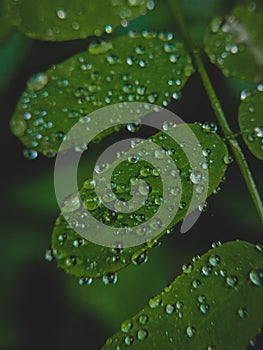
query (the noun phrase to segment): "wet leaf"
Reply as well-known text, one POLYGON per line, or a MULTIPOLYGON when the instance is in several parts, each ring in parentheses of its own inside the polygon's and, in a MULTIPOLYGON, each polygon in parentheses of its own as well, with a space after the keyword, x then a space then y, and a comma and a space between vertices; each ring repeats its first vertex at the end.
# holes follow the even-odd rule
MULTIPOLYGON (((101 176, 105 179, 107 173, 114 169, 111 184, 105 184, 105 190, 100 200, 95 191, 95 185, 91 179, 86 180, 79 194, 85 207, 97 221, 116 228, 116 233, 122 227, 133 228, 139 224, 143 224, 131 237, 135 239, 145 238, 146 243, 123 248, 123 240, 128 234, 124 237, 120 233, 116 236, 116 240, 112 247, 98 245, 82 237, 72 227, 89 233, 95 239, 92 235, 95 230, 94 226, 89 227, 83 224, 83 212, 74 205, 80 202, 74 200, 76 196, 69 197, 65 203, 63 214, 57 219, 52 238, 53 254, 57 261, 58 265, 70 273, 83 278, 85 284, 91 278, 102 278, 107 285, 110 276, 111 282, 115 283, 117 271, 132 263, 139 264, 147 260, 147 250, 156 246, 163 235, 177 223, 185 217, 190 209, 190 202, 194 197, 196 206, 191 210, 197 209, 203 212, 205 205, 199 202, 206 183, 208 187, 208 196, 217 188, 223 177, 227 166, 224 160, 228 157, 227 148, 217 134, 205 131, 203 126, 190 124, 189 126, 196 136, 200 144, 200 149, 192 148, 191 154, 194 158, 201 150, 205 156, 205 163, 199 165, 204 173, 208 167, 208 178, 204 177, 201 171, 197 174, 192 171, 189 160, 184 152, 186 145, 180 145, 173 139, 165 133, 161 132, 152 137, 154 144, 162 147, 167 152, 169 160, 176 164, 178 171, 165 175, 165 186, 156 167, 145 161, 141 160, 135 163, 133 158, 128 160, 124 160, 116 167, 112 164, 101 176), (132 195, 132 185, 136 179, 145 181, 151 190, 144 205, 132 213, 123 213, 117 210, 112 211, 104 206, 102 202, 111 202, 111 195, 108 190, 113 186, 115 195, 119 199, 129 201, 132 195), (169 195, 171 195, 171 205, 169 210, 164 216, 152 221, 148 228, 149 223, 154 214, 159 210, 164 194, 164 186, 168 187, 169 195), (155 234, 155 230, 162 233, 152 239, 147 238, 151 233, 155 234), (68 213, 73 211, 75 217, 70 216, 70 225, 66 220, 68 213), (168 222, 166 227, 163 222, 168 222), (181 183, 181 187, 177 184, 181 183)), ((189 128, 186 124, 176 126, 177 133, 181 135, 189 128)), ((103 243, 107 242, 108 236, 102 232, 103 243)), ((161 154, 154 154, 158 158, 161 154)))
POLYGON ((121 37, 110 42, 106 41, 92 43, 87 51, 72 57, 64 62, 52 67, 46 72, 38 74, 30 79, 27 84, 27 90, 23 93, 11 122, 11 127, 14 134, 19 137, 27 148, 26 156, 31 159, 36 158, 38 151, 50 157, 55 155, 64 136, 75 123, 84 118, 93 111, 108 105, 123 102, 145 102, 166 106, 172 98, 179 98, 181 90, 193 72, 191 59, 185 51, 182 44, 174 40, 172 34, 163 34, 145 32, 140 35, 132 34, 128 37, 121 37))
POLYGON ((150 299, 148 305, 136 315, 129 320, 122 323, 121 330, 112 337, 108 339, 103 349, 121 349, 128 346, 132 349, 142 350, 164 349, 168 350, 181 349, 246 349, 251 339, 256 336, 263 321, 262 313, 263 301, 263 247, 240 241, 226 243, 209 251, 196 261, 180 276, 160 294, 150 299))
POLYGON ((138 16, 146 14, 150 10, 154 9, 155 5, 153 1, 141 0, 106 0, 98 0, 95 2, 92 0, 75 0, 74 2, 70 0, 48 0, 36 2, 32 0, 24 0, 20 1, 4 0, 6 7, 6 16, 18 29, 31 38, 52 41, 61 41, 84 38, 91 36, 99 36, 105 32, 111 33, 113 28, 121 24, 126 26, 128 21, 138 16))
POLYGON ((254 2, 250 2, 247 6, 236 7, 231 14, 224 19, 220 17, 214 18, 210 24, 210 28, 207 32, 205 38, 205 49, 212 63, 214 63, 221 69, 225 76, 233 76, 251 83, 260 83, 263 79, 263 42, 262 38, 263 24, 263 11, 262 4, 258 1, 254 2))
MULTIPOLYGON (((262 119, 263 111, 263 93, 260 89, 260 91, 243 91, 241 94, 241 99, 243 95, 243 97, 239 109, 238 119, 241 132, 244 140, 252 154, 259 159, 263 160, 263 117, 262 119)), ((258 87, 263 90, 263 86, 262 84, 258 87)))

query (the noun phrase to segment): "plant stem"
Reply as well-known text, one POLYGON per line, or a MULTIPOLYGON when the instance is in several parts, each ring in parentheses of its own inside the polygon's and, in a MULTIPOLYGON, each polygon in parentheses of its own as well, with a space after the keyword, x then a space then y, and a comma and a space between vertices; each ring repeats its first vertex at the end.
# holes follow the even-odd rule
POLYGON ((189 49, 191 53, 208 95, 213 109, 225 136, 229 143, 247 186, 261 221, 263 224, 263 208, 262 201, 248 164, 240 146, 229 125, 220 102, 216 94, 204 64, 199 50, 196 46, 189 31, 180 7, 177 0, 168 0, 169 5, 174 14, 176 20, 184 36, 189 49))

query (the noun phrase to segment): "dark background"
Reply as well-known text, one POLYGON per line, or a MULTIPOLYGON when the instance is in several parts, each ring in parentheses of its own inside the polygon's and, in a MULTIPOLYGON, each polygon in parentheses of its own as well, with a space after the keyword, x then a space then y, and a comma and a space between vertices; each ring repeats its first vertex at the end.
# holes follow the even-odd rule
MULTIPOLYGON (((1 151, 2 155, 1 178, 1 202, 0 289, 0 349, 74 349, 78 347, 97 350, 102 346, 108 336, 117 330, 121 322, 131 316, 143 307, 151 296, 158 293, 180 273, 182 264, 190 260, 194 255, 200 255, 210 248, 212 242, 218 240, 222 242, 239 239, 255 242, 262 240, 262 228, 244 181, 235 162, 230 165, 220 193, 209 198, 209 210, 204 213, 191 231, 184 235, 179 234, 180 224, 176 226, 174 233, 165 239, 160 247, 151 251, 148 263, 140 267, 131 266, 119 273, 119 282, 113 286, 104 286, 101 281, 96 281, 90 287, 80 287, 76 279, 44 260, 45 250, 49 247, 53 225, 59 211, 55 198, 53 186, 53 173, 54 159, 47 159, 42 156, 32 162, 23 157, 23 146, 17 138, 10 133, 9 122, 19 97, 24 90, 27 79, 33 74, 47 69, 52 64, 60 62, 73 54, 85 49, 88 44, 87 40, 55 44, 29 40, 19 33, 13 33, 0 47, 0 77, 1 151)), ((172 107, 185 122, 216 120, 197 73, 188 82, 183 92, 183 98, 172 107)), ((182 4, 195 39, 200 41, 211 16, 226 13, 236 1, 208 0, 184 0, 182 4)), ((237 122, 237 112, 240 91, 247 85, 234 79, 226 80, 218 70, 207 62, 207 67, 234 131, 238 131, 237 122)), ((174 24, 164 4, 160 13, 133 21, 132 25, 137 28, 155 28, 172 30, 174 24)), ((262 171, 262 163, 254 158, 243 147, 260 189, 263 194, 262 171)), ((91 146, 90 157, 96 159, 102 149, 113 142, 113 138, 109 137, 100 145, 91 146)), ((258 336, 256 349, 262 349, 263 340, 258 336)), ((117 137, 125 136, 124 132, 117 137)))

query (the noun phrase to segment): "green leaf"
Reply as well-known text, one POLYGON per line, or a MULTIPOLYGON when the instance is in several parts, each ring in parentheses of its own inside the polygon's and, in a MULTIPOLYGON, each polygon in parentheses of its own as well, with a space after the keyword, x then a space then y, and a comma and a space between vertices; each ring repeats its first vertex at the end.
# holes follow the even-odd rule
POLYGON ((262 313, 263 301, 263 246, 255 246, 245 242, 237 241, 227 243, 211 250, 205 254, 191 266, 159 295, 149 300, 149 304, 135 316, 122 323, 120 332, 116 333, 113 337, 108 339, 103 349, 121 349, 129 345, 131 349, 141 350, 166 349, 166 350, 185 349, 246 349, 251 339, 258 333, 263 321, 262 313))
POLYGON ((92 43, 87 51, 72 57, 64 62, 53 67, 44 73, 40 73, 30 79, 27 84, 27 90, 23 93, 11 122, 12 132, 33 152, 26 152, 36 157, 36 152, 40 152, 47 156, 55 155, 64 136, 72 127, 75 123, 95 110, 108 105, 125 101, 130 102, 134 101, 152 103, 166 106, 172 97, 177 99, 180 91, 193 72, 191 58, 186 52, 181 43, 175 41, 172 34, 160 34, 145 32, 141 35, 132 33, 129 37, 123 37, 107 42, 103 41, 92 43))
POLYGON ((205 37, 205 49, 212 63, 215 63, 222 71, 225 76, 233 76, 251 83, 260 83, 263 79, 263 41, 262 37, 263 27, 263 12, 259 2, 250 2, 249 5, 237 7, 233 10, 232 14, 224 19, 218 17, 213 19, 205 37))
MULTIPOLYGON (((191 199, 196 198, 196 207, 190 209, 195 210, 200 202, 199 196, 202 192, 203 182, 194 187, 191 178, 191 166, 184 152, 184 145, 179 146, 171 137, 161 131, 151 138, 153 142, 166 150, 179 170, 180 178, 176 173, 169 189, 172 196, 172 204, 171 209, 175 211, 168 215, 170 221, 168 227, 161 227, 162 232, 155 238, 137 246, 123 249, 121 243, 122 237, 116 237, 116 244, 111 248, 93 243, 82 238, 72 227, 66 220, 67 214, 65 209, 56 222, 52 238, 53 254, 57 261, 58 265, 70 273, 83 278, 87 282, 91 278, 102 278, 106 285, 109 281, 116 282, 116 272, 132 263, 143 263, 147 257, 147 250, 159 244, 159 238, 168 233, 167 229, 172 227, 186 216, 189 210, 191 199), (177 188, 178 177, 181 182, 181 199, 177 188)), ((102 175, 113 170, 112 181, 117 199, 131 200, 131 183, 135 179, 145 180, 151 191, 147 198, 148 202, 132 214, 115 213, 103 205, 96 194, 94 186, 90 178, 85 182, 79 194, 87 210, 100 222, 116 227, 135 227, 139 224, 147 222, 159 209, 163 193, 163 185, 158 172, 150 163, 141 160, 133 164, 125 160, 115 168, 114 162, 102 175)), ((200 165, 204 169, 208 166, 208 179, 203 180, 208 184, 208 195, 216 189, 224 176, 228 154, 226 146, 217 134, 208 132, 204 127, 194 124, 182 124, 175 128, 179 135, 183 135, 189 126, 199 141, 206 159, 204 163, 200 165)), ((77 209, 73 222, 81 225, 82 215, 77 209)), ((74 196, 69 198, 65 205, 66 209, 74 201, 74 196)), ((200 151, 192 146, 191 150, 193 158, 200 151)), ((135 235, 145 235, 145 231, 137 230, 135 235)), ((153 232, 155 227, 150 226, 153 232)), ((91 226, 90 233, 94 232, 91 226)), ((199 210, 203 208, 201 203, 199 210)), ((107 196, 107 189, 104 194, 107 196)), ((105 197, 101 198, 106 201, 105 197)))
POLYGON ((99 0, 95 1, 91 0, 48 0, 36 2, 32 0, 24 0, 20 1, 4 0, 6 7, 6 15, 10 20, 18 29, 31 38, 52 41, 61 41, 84 38, 91 36, 99 36, 105 32, 111 33, 112 29, 120 24, 127 25, 127 21, 138 16, 145 14, 150 10, 154 8, 145 0, 126 1, 126 0, 111 1, 99 0))
POLYGON ((252 154, 259 159, 263 160, 263 117, 262 119, 263 111, 263 95, 262 91, 247 92, 243 92, 244 97, 241 102, 239 109, 238 117, 239 125, 244 140, 252 154))

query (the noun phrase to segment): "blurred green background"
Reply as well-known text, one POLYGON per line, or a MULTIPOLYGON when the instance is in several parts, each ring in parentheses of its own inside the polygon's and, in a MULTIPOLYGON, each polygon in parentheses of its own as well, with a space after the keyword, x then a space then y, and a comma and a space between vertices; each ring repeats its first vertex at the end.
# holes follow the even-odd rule
MULTIPOLYGON (((55 349, 69 349, 81 347, 94 350, 100 349, 107 337, 118 329, 121 321, 130 317, 146 304, 149 298, 160 291, 180 273, 182 264, 191 260, 193 256, 200 255, 210 248, 212 242, 219 240, 223 242, 238 239, 254 242, 262 241, 262 228, 243 180, 235 162, 229 167, 225 181, 220 192, 208 199, 209 209, 204 213, 191 231, 184 235, 180 234, 180 224, 176 226, 174 233, 166 237, 161 246, 151 251, 147 264, 137 267, 131 266, 119 273, 117 285, 104 286, 101 281, 96 281, 90 286, 79 286, 77 280, 44 259, 45 250, 49 247, 53 224, 59 212, 55 197, 53 185, 53 173, 54 161, 41 156, 35 161, 26 160, 23 156, 23 146, 17 138, 10 133, 9 122, 19 97, 24 90, 26 81, 32 74, 45 70, 52 64, 60 62, 87 47, 88 40, 60 43, 49 43, 30 40, 12 30, 7 36, 3 28, 0 37, 0 62, 1 150, 4 163, 1 167, 2 205, 1 214, 0 277, 0 349, 6 350, 55 349)), ((214 116, 199 78, 196 73, 188 83, 183 92, 183 98, 170 107, 187 122, 214 120, 214 116)), ((185 0, 181 2, 195 40, 200 42, 207 24, 212 16, 226 13, 236 1, 222 0, 185 0)), ((226 80, 216 68, 206 62, 218 94, 222 101, 233 130, 237 130, 237 112, 240 91, 248 85, 234 79, 226 80)), ((174 29, 174 22, 163 1, 160 12, 133 21, 131 25, 136 28, 174 29)), ((260 189, 263 194, 262 163, 251 156, 243 147, 260 189)), ((87 156, 94 161, 104 147, 113 142, 113 137, 108 137, 102 144, 91 146, 87 156)), ((256 349, 262 349, 263 340, 262 336, 257 338, 256 349)), ((85 167, 80 171, 80 176, 86 177, 85 167)), ((127 136, 123 131, 117 138, 127 136)))

